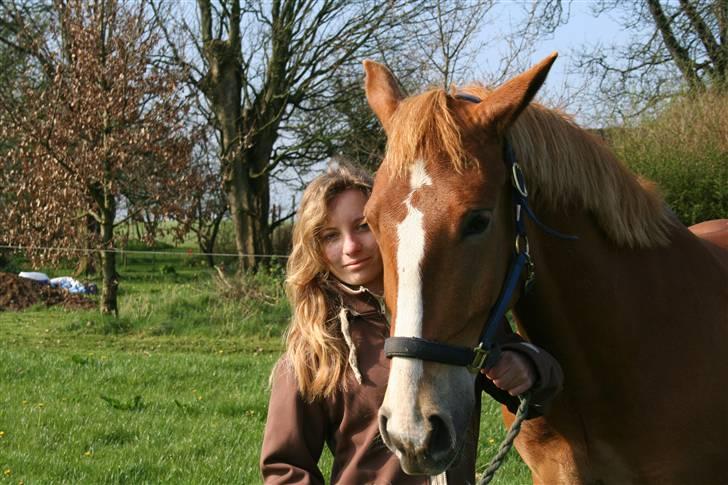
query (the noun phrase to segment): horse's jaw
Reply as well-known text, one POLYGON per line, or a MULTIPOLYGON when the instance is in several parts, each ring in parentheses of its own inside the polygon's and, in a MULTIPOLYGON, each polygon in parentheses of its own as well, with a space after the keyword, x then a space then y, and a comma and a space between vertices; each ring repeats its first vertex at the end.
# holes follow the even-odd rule
POLYGON ((387 390, 379 414, 380 433, 386 446, 399 458, 402 469, 410 475, 437 475, 446 470, 459 456, 467 435, 475 403, 474 388, 474 377, 466 369, 437 363, 424 363, 419 360, 394 357, 392 363, 387 390))

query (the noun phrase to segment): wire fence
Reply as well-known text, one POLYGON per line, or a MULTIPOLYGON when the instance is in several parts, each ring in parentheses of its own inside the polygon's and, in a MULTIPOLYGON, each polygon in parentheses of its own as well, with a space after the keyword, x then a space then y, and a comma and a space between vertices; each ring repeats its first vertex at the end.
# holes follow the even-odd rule
POLYGON ((248 254, 226 253, 209 253, 187 249, 183 251, 134 250, 130 250, 122 248, 102 249, 104 248, 75 248, 13 245, 0 245, 0 249, 6 249, 16 251, 50 251, 86 253, 115 253, 121 255, 137 254, 144 255, 158 255, 183 257, 196 256, 231 257, 280 258, 288 258, 288 255, 274 254, 248 254))

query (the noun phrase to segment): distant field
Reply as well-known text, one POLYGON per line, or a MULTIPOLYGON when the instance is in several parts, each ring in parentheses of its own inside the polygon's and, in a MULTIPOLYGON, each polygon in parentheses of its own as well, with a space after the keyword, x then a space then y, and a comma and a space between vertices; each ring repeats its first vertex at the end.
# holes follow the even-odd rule
MULTIPOLYGON (((205 268, 176 257, 129 257, 121 267, 120 319, 103 318, 95 312, 35 307, 20 313, 0 312, 0 475, 0 483, 245 483, 259 483, 258 458, 268 399, 267 377, 282 348, 281 337, 288 315, 279 272, 257 276, 224 296, 205 268)), ((484 466, 503 436, 499 407, 486 398, 481 435, 479 463, 484 466)), ((513 451, 493 483, 530 483, 530 475, 513 451)), ((330 456, 322 458, 321 468, 330 470, 330 456)), ((53 276, 69 272, 48 270, 53 276)))

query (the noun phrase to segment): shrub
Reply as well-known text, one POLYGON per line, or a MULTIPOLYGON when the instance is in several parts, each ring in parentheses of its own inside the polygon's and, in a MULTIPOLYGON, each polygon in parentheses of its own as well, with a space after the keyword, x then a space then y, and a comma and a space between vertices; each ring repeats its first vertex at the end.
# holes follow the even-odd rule
POLYGON ((686 225, 710 219, 728 217, 728 93, 706 92, 698 95, 684 96, 674 101, 657 115, 640 120, 636 126, 610 131, 609 136, 616 152, 635 172, 658 183, 669 206, 686 225))

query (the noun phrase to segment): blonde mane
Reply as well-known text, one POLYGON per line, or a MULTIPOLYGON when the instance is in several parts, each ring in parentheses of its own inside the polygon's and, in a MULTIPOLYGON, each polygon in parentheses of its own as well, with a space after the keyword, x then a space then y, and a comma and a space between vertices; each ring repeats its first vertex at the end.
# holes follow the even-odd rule
MULTIPOLYGON (((635 175, 620 162, 602 140, 577 126, 570 118, 559 112, 531 102, 512 127, 508 135, 519 163, 523 169, 531 196, 536 205, 543 205, 556 210, 575 205, 593 213, 598 224, 611 240, 620 246, 635 247, 652 247, 667 245, 669 228, 674 222, 654 184, 635 175)), ((401 173, 417 159, 436 160, 444 156, 458 173, 475 163, 463 148, 460 129, 448 105, 448 99, 452 99, 443 89, 433 89, 422 94, 405 99, 393 115, 385 160, 391 173, 401 173)), ((469 86, 458 91, 476 96, 486 102, 490 91, 482 86, 469 86)))

